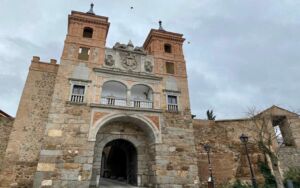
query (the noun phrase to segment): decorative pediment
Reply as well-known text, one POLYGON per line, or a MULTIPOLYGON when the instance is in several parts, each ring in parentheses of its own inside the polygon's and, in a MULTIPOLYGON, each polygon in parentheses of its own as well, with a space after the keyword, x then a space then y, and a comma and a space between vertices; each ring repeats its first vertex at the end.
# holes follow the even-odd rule
POLYGON ((105 52, 105 58, 104 67, 106 68, 110 68, 115 70, 119 70, 133 72, 137 72, 147 74, 152 74, 154 69, 154 59, 152 55, 148 55, 145 50, 141 47, 134 47, 134 46, 130 40, 127 44, 122 44, 117 42, 113 47, 111 50, 111 48, 107 48, 105 52))

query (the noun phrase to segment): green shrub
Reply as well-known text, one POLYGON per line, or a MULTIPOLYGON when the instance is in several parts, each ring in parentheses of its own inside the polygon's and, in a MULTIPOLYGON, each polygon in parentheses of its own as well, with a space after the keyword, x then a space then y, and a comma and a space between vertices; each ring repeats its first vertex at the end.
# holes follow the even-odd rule
POLYGON ((265 181, 264 186, 263 184, 263 188, 277 188, 277 186, 276 181, 274 176, 271 172, 270 168, 269 167, 266 163, 262 162, 259 162, 258 164, 260 171, 264 177, 265 181))
POLYGON ((233 185, 233 187, 231 188, 251 188, 251 186, 247 184, 243 184, 238 178, 233 185))

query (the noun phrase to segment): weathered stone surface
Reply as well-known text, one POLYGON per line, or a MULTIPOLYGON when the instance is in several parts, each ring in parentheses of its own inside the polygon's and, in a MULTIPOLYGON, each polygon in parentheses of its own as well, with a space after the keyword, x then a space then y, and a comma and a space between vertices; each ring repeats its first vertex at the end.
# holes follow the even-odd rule
POLYGON ((55 169, 55 164, 51 163, 38 163, 37 170, 38 171, 54 171, 55 169))
POLYGON ((31 187, 33 182, 33 177, 36 169, 42 143, 45 132, 46 123, 52 98, 53 90, 58 66, 57 64, 40 62, 38 57, 34 57, 32 61, 19 106, 16 118, 14 122, 12 132, 11 132, 4 159, 5 163, 3 169, 0 173, 0 186, 8 186, 12 183, 17 183, 18 186, 31 187), (22 161, 23 165, 17 165, 22 161), (36 166, 31 166, 33 164, 36 166))
POLYGON ((52 186, 52 180, 43 180, 41 184, 41 186, 52 186))
POLYGON ((63 155, 63 152, 60 150, 41 150, 40 155, 55 156, 63 155))
POLYGON ((79 170, 66 170, 62 169, 61 172, 61 179, 64 180, 78 180, 79 172, 79 170))
POLYGON ((5 153, 9 139, 9 135, 10 135, 12 129, 13 121, 14 119, 5 115, 0 113, 0 170, 1 172, 3 160, 5 156, 5 153))
POLYGON ((57 130, 53 129, 55 130, 49 130, 48 132, 48 136, 51 137, 61 137, 62 135, 62 130, 57 130))

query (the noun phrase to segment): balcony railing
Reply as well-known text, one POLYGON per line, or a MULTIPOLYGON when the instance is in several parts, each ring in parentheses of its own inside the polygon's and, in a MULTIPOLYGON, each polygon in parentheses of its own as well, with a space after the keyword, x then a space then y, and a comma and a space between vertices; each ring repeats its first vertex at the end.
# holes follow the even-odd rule
POLYGON ((153 103, 152 101, 148 101, 144 100, 146 101, 140 100, 131 100, 130 102, 130 106, 136 108, 153 108, 153 103))
POLYGON ((168 104, 168 111, 171 112, 178 112, 178 105, 176 104, 168 104))
POLYGON ((123 98, 106 97, 105 97, 102 97, 101 100, 101 104, 109 105, 114 106, 127 106, 127 100, 123 98))
POLYGON ((71 97, 71 102, 82 103, 83 103, 84 99, 84 95, 76 94, 72 94, 71 97))
POLYGON ((151 101, 135 100, 131 100, 128 106, 127 101, 127 99, 123 98, 106 97, 102 97, 100 103, 105 105, 118 106, 126 106, 136 108, 145 108, 149 109, 153 108, 153 102, 151 101))

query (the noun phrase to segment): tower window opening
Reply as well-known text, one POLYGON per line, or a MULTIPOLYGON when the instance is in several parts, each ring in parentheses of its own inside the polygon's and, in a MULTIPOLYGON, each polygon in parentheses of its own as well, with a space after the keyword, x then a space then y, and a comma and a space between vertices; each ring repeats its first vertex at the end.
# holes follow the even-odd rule
POLYGON ((78 55, 78 59, 87 61, 89 58, 90 52, 90 48, 82 47, 80 47, 79 50, 78 55))
POLYGON ((175 70, 174 72, 174 63, 168 62, 166 62, 166 73, 170 74, 174 74, 175 70))
POLYGON ((79 103, 83 103, 84 101, 85 86, 79 85, 73 85, 71 98, 70 101, 73 102, 79 103))
POLYGON ((172 53, 172 46, 169 44, 164 44, 164 51, 167 53, 172 53))
POLYGON ((177 96, 169 95, 167 96, 168 110, 170 112, 178 112, 178 105, 177 96))
POLYGON ((273 121, 272 123, 276 139, 279 146, 294 146, 294 142, 290 128, 287 118, 284 116, 275 116, 274 118, 273 116, 273 121))
POLYGON ((83 31, 83 37, 86 38, 92 38, 93 34, 93 29, 89 27, 85 27, 83 31))

